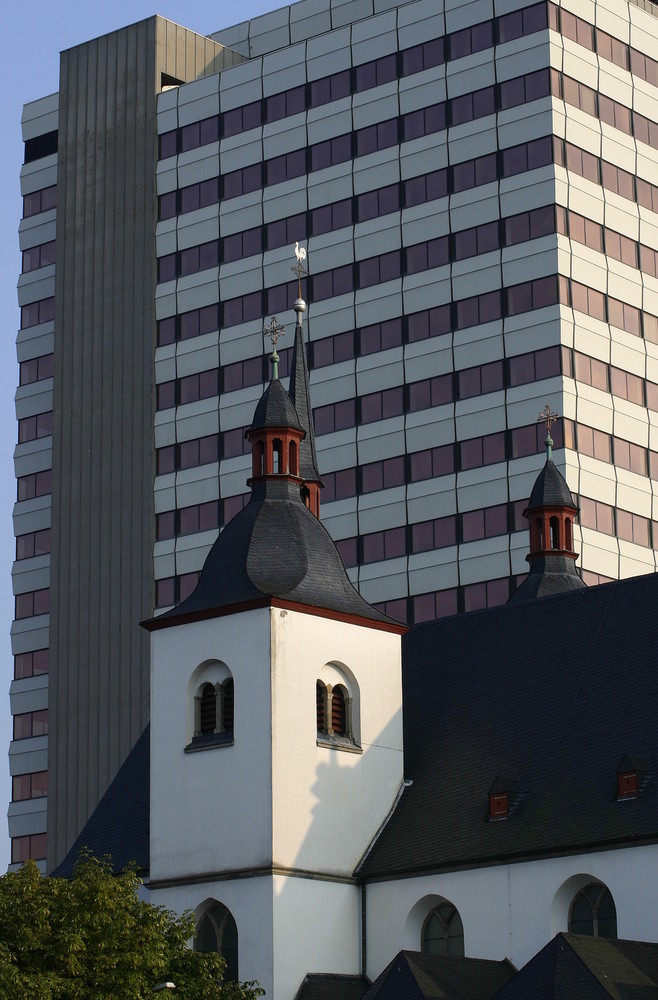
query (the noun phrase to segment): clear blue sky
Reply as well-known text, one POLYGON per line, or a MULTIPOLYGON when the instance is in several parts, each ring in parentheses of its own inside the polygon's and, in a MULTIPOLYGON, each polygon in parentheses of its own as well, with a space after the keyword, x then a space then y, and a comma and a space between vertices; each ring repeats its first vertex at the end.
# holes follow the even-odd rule
POLYGON ((9 632, 13 615, 11 576, 14 547, 11 516, 15 497, 13 454, 17 434, 13 401, 17 380, 15 340, 19 319, 16 286, 21 264, 17 233, 22 207, 19 183, 19 174, 23 156, 20 123, 23 104, 58 90, 59 52, 88 40, 155 14, 159 14, 199 32, 208 34, 228 25, 282 6, 284 0, 242 0, 239 5, 198 0, 187 3, 163 0, 156 6, 147 0, 117 0, 109 6, 87 2, 34 0, 27 9, 16 3, 8 3, 2 18, 5 46, 0 71, 0 117, 4 151, 0 163, 4 194, 0 202, 0 310, 2 317, 4 347, 0 367, 0 558, 0 746, 0 871, 4 871, 9 861, 9 842, 5 815, 11 792, 6 753, 11 737, 11 723, 8 693, 13 671, 9 632))

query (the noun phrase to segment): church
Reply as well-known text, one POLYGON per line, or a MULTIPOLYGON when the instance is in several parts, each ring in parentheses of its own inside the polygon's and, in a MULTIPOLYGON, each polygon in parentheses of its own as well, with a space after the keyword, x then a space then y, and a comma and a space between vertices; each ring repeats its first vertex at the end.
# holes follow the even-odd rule
POLYGON ((56 874, 69 875, 81 847, 112 856, 116 868, 137 861, 151 902, 197 917, 196 948, 221 952, 230 978, 258 980, 272 1000, 306 1000, 441 996, 472 998, 539 996, 537 984, 559 966, 571 987, 545 997, 584 995, 583 969, 598 977, 591 996, 608 997, 604 980, 618 974, 656 997, 658 938, 658 723, 658 576, 648 575, 587 588, 577 573, 574 524, 579 509, 551 455, 551 411, 547 407, 547 458, 528 500, 529 573, 507 605, 430 622, 410 629, 372 607, 356 591, 320 518, 321 475, 316 454, 300 295, 295 304, 296 322, 289 391, 279 379, 276 343, 282 329, 272 320, 272 376, 246 433, 252 449, 251 499, 214 542, 194 592, 174 609, 142 623, 151 635, 151 720, 56 874))

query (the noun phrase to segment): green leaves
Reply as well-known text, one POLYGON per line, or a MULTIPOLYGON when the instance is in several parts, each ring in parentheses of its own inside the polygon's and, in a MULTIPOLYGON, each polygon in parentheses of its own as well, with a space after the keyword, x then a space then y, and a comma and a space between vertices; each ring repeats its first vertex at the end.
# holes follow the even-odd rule
POLYGON ((174 981, 176 1000, 251 1000, 264 994, 256 983, 221 983, 225 963, 220 956, 192 951, 188 944, 194 933, 194 915, 187 913, 180 917, 161 907, 154 906, 138 898, 141 881, 133 868, 113 877, 110 862, 85 856, 78 862, 72 881, 42 876, 34 861, 27 861, 18 872, 0 876, 0 995, 6 1000, 22 1000, 26 997, 54 1000, 153 1000, 152 987, 163 980, 174 981))

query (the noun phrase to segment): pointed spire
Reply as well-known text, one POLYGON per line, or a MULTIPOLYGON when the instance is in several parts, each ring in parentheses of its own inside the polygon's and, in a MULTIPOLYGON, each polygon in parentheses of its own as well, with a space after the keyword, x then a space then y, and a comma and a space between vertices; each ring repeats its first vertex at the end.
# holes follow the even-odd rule
POLYGON ((538 421, 546 424, 548 433, 546 438, 547 458, 544 466, 533 486, 528 506, 522 514, 527 518, 530 528, 530 551, 526 558, 529 564, 529 574, 509 599, 509 603, 518 603, 533 598, 580 588, 586 586, 576 570, 575 564, 577 553, 574 548, 573 523, 579 511, 566 482, 552 460, 553 441, 549 430, 558 417, 547 405, 539 415, 538 421))
MULTIPOLYGON (((296 314, 295 337, 291 365, 289 394, 297 413, 299 422, 306 433, 300 447, 300 477, 304 480, 305 486, 309 493, 310 507, 319 517, 319 490, 322 484, 318 466, 310 391, 310 386, 303 329, 303 315, 306 309, 306 304, 300 294, 293 306, 296 314)), ((295 251, 298 262, 292 270, 296 273, 300 283, 302 275, 308 273, 302 263, 306 258, 306 252, 296 244, 295 251)))

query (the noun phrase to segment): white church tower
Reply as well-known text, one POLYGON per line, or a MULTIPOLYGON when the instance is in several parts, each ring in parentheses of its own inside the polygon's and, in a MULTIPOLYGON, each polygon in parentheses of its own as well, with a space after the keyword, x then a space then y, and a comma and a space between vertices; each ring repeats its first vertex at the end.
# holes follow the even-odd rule
POLYGON ((259 980, 271 1000, 292 1000, 308 972, 361 973, 361 899, 353 871, 394 805, 403 783, 400 625, 369 606, 352 587, 335 546, 319 519, 320 477, 317 468, 302 327, 303 302, 300 295, 294 306, 297 315, 290 395, 278 380, 276 342, 282 328, 271 322, 273 375, 247 432, 253 454, 250 503, 225 527, 209 554, 194 593, 175 609, 145 624, 151 632, 151 703, 150 886, 152 900, 179 911, 193 909, 197 920, 197 948, 218 950, 227 958, 229 976, 259 980))

